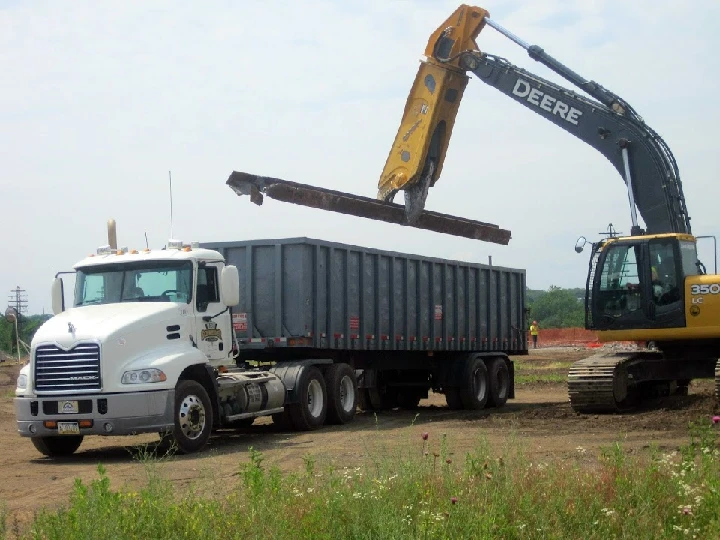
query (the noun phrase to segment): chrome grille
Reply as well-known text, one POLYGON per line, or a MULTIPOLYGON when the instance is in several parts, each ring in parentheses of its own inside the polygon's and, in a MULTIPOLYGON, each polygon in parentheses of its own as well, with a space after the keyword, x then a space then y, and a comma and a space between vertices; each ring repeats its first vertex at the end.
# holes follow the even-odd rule
POLYGON ((99 390, 101 386, 100 367, 100 354, 99 345, 92 343, 81 343, 67 351, 53 345, 42 345, 37 347, 35 354, 35 363, 34 376, 35 388, 38 393, 46 392, 61 393, 79 391, 99 390))

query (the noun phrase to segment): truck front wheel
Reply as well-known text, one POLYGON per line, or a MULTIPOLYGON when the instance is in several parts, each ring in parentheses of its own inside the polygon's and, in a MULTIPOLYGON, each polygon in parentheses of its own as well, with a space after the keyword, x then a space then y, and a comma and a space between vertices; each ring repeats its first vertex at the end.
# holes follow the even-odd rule
POLYGON ((39 452, 48 457, 55 457, 68 456, 74 453, 79 447, 83 440, 83 435, 71 435, 69 436, 47 437, 35 437, 31 438, 32 443, 39 452))
POLYGON ((207 392, 201 384, 192 380, 182 380, 177 385, 175 397, 173 438, 180 453, 192 453, 200 450, 206 445, 212 430, 212 408, 207 392))

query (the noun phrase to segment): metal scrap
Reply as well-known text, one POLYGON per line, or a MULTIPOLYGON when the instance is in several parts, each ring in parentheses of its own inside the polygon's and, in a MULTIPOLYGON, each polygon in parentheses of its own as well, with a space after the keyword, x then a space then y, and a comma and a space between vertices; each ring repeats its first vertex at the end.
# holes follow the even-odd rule
POLYGON ((511 236, 510 231, 502 229, 497 225, 430 211, 423 211, 415 223, 408 224, 403 205, 361 196, 259 175, 234 171, 227 180, 227 184, 239 195, 249 196, 252 202, 258 205, 263 205, 263 195, 279 201, 376 220, 462 237, 505 245, 509 243, 511 236))

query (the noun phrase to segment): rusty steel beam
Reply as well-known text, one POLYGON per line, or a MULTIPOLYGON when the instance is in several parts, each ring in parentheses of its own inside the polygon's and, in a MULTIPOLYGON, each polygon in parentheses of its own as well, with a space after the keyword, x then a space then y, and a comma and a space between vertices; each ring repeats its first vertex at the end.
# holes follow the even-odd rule
POLYGON ((262 205, 264 195, 279 201, 376 220, 433 231, 446 234, 505 245, 509 243, 511 236, 510 231, 501 229, 496 225, 424 210, 415 224, 407 224, 404 206, 371 198, 273 178, 234 171, 226 182, 238 195, 247 195, 256 205, 262 205))

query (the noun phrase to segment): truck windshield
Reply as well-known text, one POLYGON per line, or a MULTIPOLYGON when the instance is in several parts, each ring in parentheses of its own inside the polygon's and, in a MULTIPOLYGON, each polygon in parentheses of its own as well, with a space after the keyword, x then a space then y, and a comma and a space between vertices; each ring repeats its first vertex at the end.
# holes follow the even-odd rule
POLYGON ((136 263, 112 264, 77 269, 74 305, 79 306, 94 304, 104 304, 126 302, 167 302, 190 303, 192 295, 192 263, 188 261, 177 262, 157 261, 145 261, 136 263))

